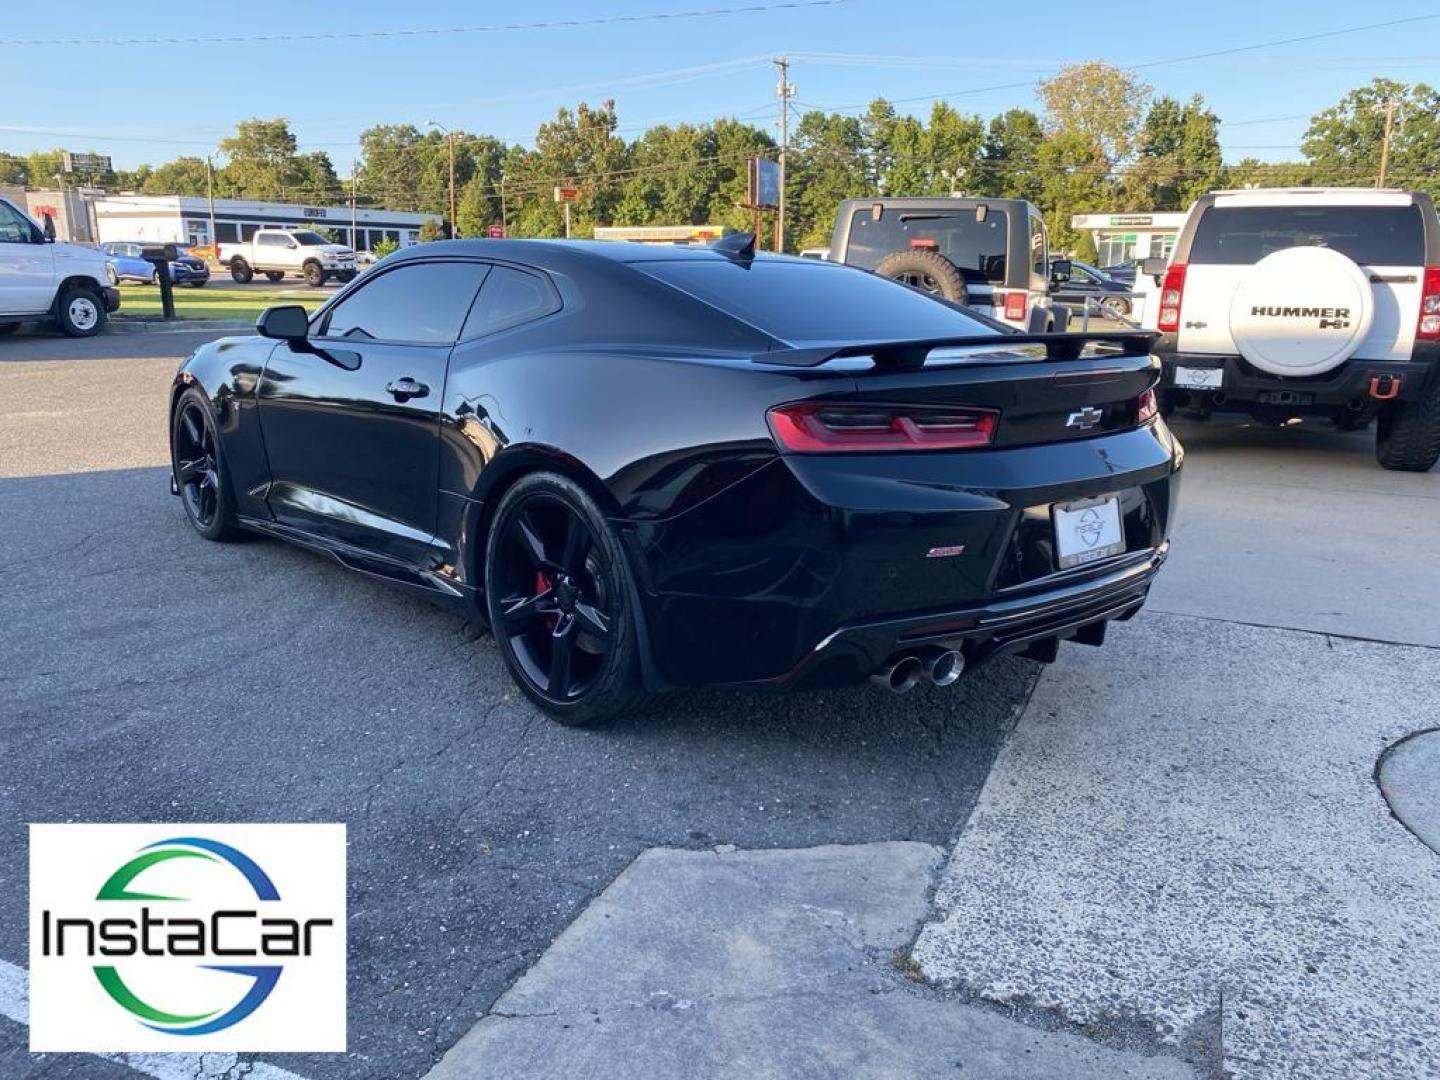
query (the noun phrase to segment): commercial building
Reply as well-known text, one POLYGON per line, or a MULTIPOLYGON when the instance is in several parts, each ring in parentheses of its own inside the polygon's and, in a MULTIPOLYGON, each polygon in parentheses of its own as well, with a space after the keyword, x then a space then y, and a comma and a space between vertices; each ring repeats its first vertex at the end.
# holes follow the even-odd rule
POLYGON ((1168 258, 1186 216, 1185 212, 1138 212, 1111 214, 1082 214, 1071 216, 1072 228, 1091 231, 1097 251, 1097 264, 1105 266, 1152 257, 1168 258))
POLYGON ((91 200, 104 192, 96 188, 31 189, 15 186, 0 186, 0 194, 25 211, 43 228, 48 218, 57 240, 89 244, 97 242, 90 207, 91 200))
POLYGON ((99 241, 142 241, 204 245, 248 240, 258 228, 305 228, 319 229, 360 250, 371 250, 384 239, 403 247, 417 242, 420 228, 427 221, 441 222, 438 215, 340 206, 313 206, 248 200, 216 199, 212 205, 205 197, 173 196, 113 195, 95 199, 93 209, 99 241))
POLYGON ((594 228, 594 240, 624 241, 651 244, 677 245, 708 244, 735 232, 731 227, 722 225, 680 225, 676 226, 603 226, 594 228))

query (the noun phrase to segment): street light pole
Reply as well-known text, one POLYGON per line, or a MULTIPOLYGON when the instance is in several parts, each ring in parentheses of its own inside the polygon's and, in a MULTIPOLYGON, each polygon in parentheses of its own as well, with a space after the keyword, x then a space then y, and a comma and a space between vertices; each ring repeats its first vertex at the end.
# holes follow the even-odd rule
POLYGON ((791 99, 795 89, 788 79, 788 57, 782 56, 773 61, 780 74, 777 90, 780 102, 780 126, 781 136, 778 159, 779 186, 775 236, 775 251, 783 254, 786 214, 786 173, 788 142, 788 117, 791 99))
POLYGON ((207 190, 209 213, 209 240, 218 260, 218 240, 215 213, 213 186, 213 164, 211 155, 207 155, 206 159, 207 177, 207 190))
POLYGON ((443 125, 433 120, 426 122, 432 127, 436 128, 445 133, 447 141, 449 154, 449 174, 450 236, 455 239, 458 235, 456 216, 455 165, 453 132, 443 125))

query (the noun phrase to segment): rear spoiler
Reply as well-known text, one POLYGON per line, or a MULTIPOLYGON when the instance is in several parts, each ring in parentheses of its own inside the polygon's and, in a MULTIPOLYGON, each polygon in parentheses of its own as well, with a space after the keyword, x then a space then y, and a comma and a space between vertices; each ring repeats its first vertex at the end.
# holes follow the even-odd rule
POLYGON ((938 339, 894 340, 813 347, 781 348, 752 356, 752 362, 796 367, 816 367, 830 360, 848 357, 871 356, 877 367, 904 370, 921 368, 931 350, 985 346, 1001 352, 1022 345, 1044 345, 1047 360, 1076 360, 1089 345, 1106 345, 1114 347, 1123 356, 1148 355, 1160 335, 1152 331, 1118 330, 1075 333, 997 333, 938 339))

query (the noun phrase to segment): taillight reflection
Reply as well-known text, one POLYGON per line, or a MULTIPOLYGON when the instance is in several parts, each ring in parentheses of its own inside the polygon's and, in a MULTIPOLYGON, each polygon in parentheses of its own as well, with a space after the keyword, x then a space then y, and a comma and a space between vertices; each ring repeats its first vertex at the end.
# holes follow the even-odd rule
POLYGON ((989 445, 994 439, 999 413, 989 410, 959 408, 802 403, 771 408, 766 416, 772 433, 781 448, 796 453, 864 452, 945 449, 966 449, 989 445))

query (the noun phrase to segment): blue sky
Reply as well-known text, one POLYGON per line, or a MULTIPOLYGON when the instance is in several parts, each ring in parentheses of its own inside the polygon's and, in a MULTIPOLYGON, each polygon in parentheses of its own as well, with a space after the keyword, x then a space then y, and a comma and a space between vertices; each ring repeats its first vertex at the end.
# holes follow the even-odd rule
MULTIPOLYGON (((791 75, 800 107, 861 106, 871 98, 916 99, 943 96, 960 110, 988 116, 1014 105, 1036 106, 1032 83, 1066 62, 1093 59, 1127 65, 1431 13, 1440 6, 1359 5, 1332 0, 1216 0, 1189 4, 967 3, 960 0, 846 0, 833 6, 575 28, 270 43, 0 45, 0 149, 15 152, 60 146, 109 152, 120 167, 210 151, 242 118, 289 116, 304 149, 324 149, 344 173, 362 129, 378 122, 438 122, 529 143, 536 125, 563 104, 614 97, 627 137, 655 122, 699 121, 723 113, 761 124, 775 116, 775 74, 767 58, 784 51, 795 55, 791 75), (156 69, 165 72, 160 91, 149 89, 156 69)), ((1184 98, 1200 92, 1220 115, 1227 161, 1250 155, 1270 160, 1296 157, 1308 116, 1378 74, 1406 81, 1440 82, 1439 19, 1224 57, 1158 66, 1139 72, 1157 91, 1184 98)), ((107 3, 10 5, 0 25, 0 40, 115 39, 414 29, 722 8, 767 0, 558 0, 530 6, 445 2, 328 4, 247 0, 238 4, 107 3)), ((930 103, 917 99, 899 107, 923 114, 930 103)))

